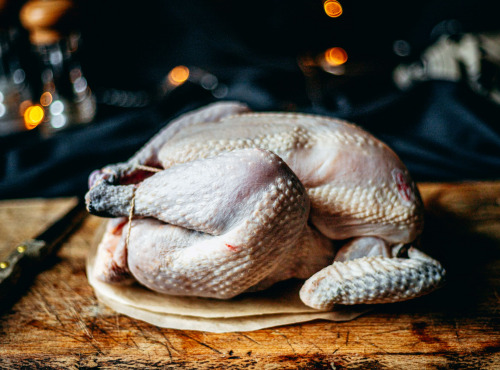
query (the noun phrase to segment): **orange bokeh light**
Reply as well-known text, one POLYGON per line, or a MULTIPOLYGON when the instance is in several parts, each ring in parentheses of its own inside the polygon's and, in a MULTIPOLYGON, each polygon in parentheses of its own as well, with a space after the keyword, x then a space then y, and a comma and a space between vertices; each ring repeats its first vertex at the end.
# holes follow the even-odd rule
POLYGON ((324 3, 324 10, 326 14, 330 17, 335 18, 339 17, 343 12, 342 6, 341 5, 338 1, 334 0, 326 0, 324 3))
POLYGON ((42 121, 45 115, 42 107, 38 105, 34 105, 27 108, 24 114, 25 127, 29 130, 33 129, 39 125, 42 121))
POLYGON ((51 93, 47 91, 43 93, 40 98, 40 102, 42 106, 49 106, 52 102, 53 98, 51 93))
POLYGON ((186 81, 189 77, 190 72, 188 68, 185 66, 179 65, 181 66, 177 66, 170 71, 168 75, 168 80, 171 84, 176 85, 180 85, 186 81))
POLYGON ((325 51, 324 58, 325 56, 325 61, 331 66, 338 66, 343 64, 347 61, 348 57, 346 51, 343 49, 339 47, 334 47, 325 51))

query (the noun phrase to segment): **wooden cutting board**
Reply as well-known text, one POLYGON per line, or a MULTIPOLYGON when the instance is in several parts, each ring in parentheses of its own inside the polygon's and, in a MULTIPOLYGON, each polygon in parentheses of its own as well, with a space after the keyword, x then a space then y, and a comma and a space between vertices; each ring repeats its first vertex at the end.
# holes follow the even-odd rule
MULTIPOLYGON (((438 292, 409 302, 377 306, 374 311, 350 322, 339 323, 320 321, 255 331, 222 334, 164 329, 118 314, 98 303, 85 276, 85 257, 100 221, 97 217, 89 216, 78 230, 72 235, 20 299, 0 316, 0 368, 42 367, 63 368, 98 367, 109 368, 140 367, 151 368, 232 369, 339 369, 384 368, 397 369, 452 368, 500 369, 500 182, 451 184, 419 184, 428 211, 423 243, 428 252, 442 261, 449 273, 448 284, 438 292)), ((0 255, 20 241, 33 236, 69 208, 74 200, 68 199, 44 200, 0 201, 0 255)))
POLYGON ((78 203, 78 198, 60 198, 51 200, 37 199, 33 199, 15 200, 0 202, 0 261, 5 260, 15 245, 23 241, 34 237, 62 216, 78 203))

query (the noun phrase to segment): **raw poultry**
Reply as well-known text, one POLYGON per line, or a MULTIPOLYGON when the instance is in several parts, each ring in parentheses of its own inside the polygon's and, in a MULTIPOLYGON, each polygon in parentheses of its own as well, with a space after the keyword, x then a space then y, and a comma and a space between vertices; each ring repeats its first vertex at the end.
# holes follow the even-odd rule
POLYGON ((415 245, 423 228, 423 206, 417 189, 406 168, 392 150, 361 128, 337 119, 296 113, 252 113, 244 104, 223 102, 189 113, 172 122, 127 162, 108 166, 91 174, 86 199, 89 211, 97 215, 116 218, 110 222, 98 252, 96 273, 104 281, 116 283, 136 280, 150 289, 167 294, 220 298, 230 298, 244 292, 263 289, 279 281, 291 278, 306 279, 300 294, 304 303, 317 309, 329 309, 335 304, 380 303, 406 300, 432 291, 442 283, 445 272, 438 262, 416 249, 415 245))

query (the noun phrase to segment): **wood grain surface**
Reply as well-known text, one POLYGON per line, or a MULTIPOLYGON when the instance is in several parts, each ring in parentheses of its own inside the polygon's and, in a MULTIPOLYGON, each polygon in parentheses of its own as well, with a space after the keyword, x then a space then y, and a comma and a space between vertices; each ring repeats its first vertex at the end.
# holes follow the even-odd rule
POLYGON ((0 260, 4 259, 18 243, 34 237, 72 208, 77 202, 78 198, 62 198, 58 199, 53 199, 49 201, 41 199, 21 200, 16 200, 0 202, 0 260))
MULTIPOLYGON (((319 321, 256 331, 219 334, 205 332, 164 329, 118 314, 97 302, 85 276, 85 258, 100 219, 89 216, 82 225, 65 243, 59 252, 13 305, 5 308, 0 318, 0 368, 109 368, 266 369, 445 369, 449 368, 500 369, 500 182, 455 184, 419 184, 427 209, 426 227, 422 243, 423 249, 442 261, 449 273, 447 285, 438 292, 409 302, 377 306, 374 311, 350 322, 338 323, 319 321)), ((14 202, 0 202, 0 224, 4 230, 17 230, 28 223, 28 218, 20 212, 5 212, 14 202)), ((26 211, 45 219, 57 213, 51 209, 57 200, 25 200, 26 211)), ((16 233, 8 234, 7 244, 14 242, 16 233)))

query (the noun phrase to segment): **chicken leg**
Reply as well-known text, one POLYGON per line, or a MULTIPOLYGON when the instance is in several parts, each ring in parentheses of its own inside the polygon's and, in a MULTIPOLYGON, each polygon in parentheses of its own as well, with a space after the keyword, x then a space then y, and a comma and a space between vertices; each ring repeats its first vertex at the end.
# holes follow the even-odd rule
POLYGON ((259 149, 247 149, 219 155, 213 158, 186 163, 158 173, 136 185, 113 186, 103 182, 91 189, 87 196, 88 207, 98 214, 103 208, 108 215, 118 217, 128 215, 132 198, 135 203, 133 215, 148 218, 136 220, 132 223, 128 244, 128 267, 132 275, 140 282, 151 289, 165 293, 221 298, 230 298, 252 287, 269 275, 289 254, 302 234, 309 214, 309 201, 304 187, 284 162, 273 153, 259 149))

